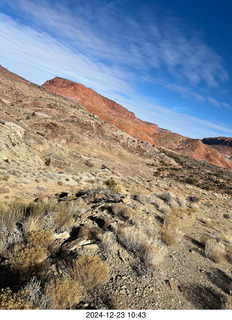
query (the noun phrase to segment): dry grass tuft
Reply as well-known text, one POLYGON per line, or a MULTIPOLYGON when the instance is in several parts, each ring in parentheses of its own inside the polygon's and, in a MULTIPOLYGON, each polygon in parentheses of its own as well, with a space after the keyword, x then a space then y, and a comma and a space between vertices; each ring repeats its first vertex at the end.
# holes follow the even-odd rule
POLYGON ((31 215, 33 216, 29 216, 24 223, 24 232, 27 233, 33 232, 39 230, 41 230, 43 227, 43 220, 44 222, 43 216, 37 216, 31 215))
POLYGON ((119 236, 120 242, 126 249, 134 253, 137 258, 143 263, 148 270, 152 270, 161 263, 164 258, 166 253, 165 249, 158 239, 154 238, 150 238, 143 232, 142 227, 140 230, 134 226, 132 227, 127 227, 122 230, 119 236))
POLYGON ((88 255, 80 257, 76 260, 73 261, 72 267, 69 268, 69 273, 72 278, 84 288, 87 292, 93 289, 99 285, 104 283, 108 281, 109 279, 110 274, 109 269, 107 263, 103 262, 98 256, 94 257, 88 255))
POLYGON ((72 305, 78 304, 82 296, 82 290, 80 286, 74 280, 67 278, 59 278, 51 280, 49 283, 46 284, 45 289, 45 296, 47 300, 48 304, 51 309, 70 309, 74 306, 72 305))
POLYGON ((168 245, 174 245, 180 242, 183 237, 183 233, 178 229, 180 224, 180 218, 179 220, 180 215, 180 211, 178 210, 172 210, 172 212, 168 215, 165 217, 163 229, 162 227, 161 232, 161 238, 164 243, 168 245))
POLYGON ((111 232, 105 232, 102 237, 100 245, 101 248, 106 251, 115 251, 117 246, 116 238, 114 234, 111 232))
POLYGON ((123 203, 117 203, 111 206, 111 208, 113 213, 117 216, 118 216, 123 219, 128 220, 132 220, 135 216, 135 212, 132 208, 127 205, 123 203))
POLYGON ((46 230, 39 230, 35 231, 26 233, 26 239, 30 246, 35 247, 42 247, 47 248, 52 244, 55 239, 55 238, 54 234, 50 231, 46 230))
POLYGON ((180 242, 183 237, 183 233, 178 229, 176 228, 172 229, 171 227, 168 227, 166 226, 162 228, 161 233, 161 238, 164 243, 168 245, 174 245, 180 242))
POLYGON ((224 244, 213 239, 210 239, 206 241, 205 246, 205 253, 206 257, 217 263, 224 261, 226 256, 226 253, 224 244))
POLYGON ((63 204, 61 204, 56 208, 54 216, 54 224, 56 231, 63 231, 70 227, 70 226, 74 224, 74 219, 72 213, 71 209, 70 211, 69 209, 65 203, 63 204))
POLYGON ((18 222, 22 221, 23 217, 24 217, 25 207, 23 204, 16 202, 8 206, 1 204, 0 207, 0 228, 4 227, 5 229, 6 227, 7 232, 13 232, 15 227, 16 222, 18 222))

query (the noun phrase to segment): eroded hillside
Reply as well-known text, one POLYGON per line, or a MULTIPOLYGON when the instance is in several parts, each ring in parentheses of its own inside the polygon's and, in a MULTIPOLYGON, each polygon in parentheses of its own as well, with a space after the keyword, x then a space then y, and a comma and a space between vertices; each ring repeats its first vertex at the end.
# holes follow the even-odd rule
POLYGON ((187 155, 194 158, 207 161, 214 164, 225 168, 232 169, 231 163, 219 152, 207 146, 199 139, 191 139, 161 128, 154 124, 140 120, 131 112, 117 103, 100 95, 92 89, 86 87, 81 84, 57 77, 47 81, 41 86, 48 90, 72 99, 82 104, 87 110, 96 115, 101 119, 112 124, 118 128, 137 138, 150 143, 156 146, 161 146, 165 148, 169 148, 181 154, 187 155))
POLYGON ((0 309, 227 309, 231 308, 232 276, 231 270, 232 256, 232 241, 231 172, 204 161, 198 161, 166 149, 157 148, 141 140, 134 138, 90 113, 78 103, 50 92, 13 75, 5 70, 0 72, 0 133, 0 202, 0 309))

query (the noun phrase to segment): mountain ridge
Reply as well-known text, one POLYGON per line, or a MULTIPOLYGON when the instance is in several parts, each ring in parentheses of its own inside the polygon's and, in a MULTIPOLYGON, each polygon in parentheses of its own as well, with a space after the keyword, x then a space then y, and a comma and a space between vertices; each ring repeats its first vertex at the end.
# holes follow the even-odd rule
POLYGON ((114 125, 125 132, 137 138, 159 147, 169 148, 179 153, 193 157, 199 160, 205 160, 216 165, 232 169, 232 165, 224 155, 206 145, 199 139, 193 139, 179 135, 168 130, 159 128, 157 124, 150 123, 137 118, 135 114, 112 100, 106 98, 90 88, 86 88, 84 85, 59 77, 54 77, 56 78, 47 81, 41 86, 50 91, 67 97, 76 100, 86 108, 90 112, 95 114, 101 119, 114 125))

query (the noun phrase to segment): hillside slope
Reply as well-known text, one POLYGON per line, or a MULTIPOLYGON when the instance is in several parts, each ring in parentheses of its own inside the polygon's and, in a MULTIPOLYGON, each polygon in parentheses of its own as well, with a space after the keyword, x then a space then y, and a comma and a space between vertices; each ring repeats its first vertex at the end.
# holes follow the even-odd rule
POLYGON ((118 128, 135 137, 150 143, 155 144, 151 136, 155 133, 159 133, 168 132, 168 130, 161 129, 157 125, 147 122, 141 120, 136 117, 133 112, 128 111, 128 110, 117 103, 109 99, 102 96, 93 90, 82 85, 68 80, 56 77, 54 79, 46 81, 42 86, 46 89, 60 94, 73 99, 77 101, 85 107, 88 111, 97 115, 101 119, 110 123, 114 125, 118 128))
POLYGON ((62 78, 57 77, 47 81, 41 86, 44 88, 52 92, 57 93, 75 100, 84 106, 88 111, 97 115, 101 119, 113 125, 134 137, 150 143, 156 146, 160 146, 174 150, 182 154, 190 156, 201 160, 205 160, 216 165, 227 168, 232 169, 231 163, 218 152, 206 146, 199 140, 190 139, 174 133, 168 130, 160 129, 157 125, 140 120, 134 114, 115 102, 100 95, 93 90, 82 85, 62 78))
POLYGON ((50 309, 95 310, 122 309, 121 317, 127 317, 129 310, 156 310, 227 309, 231 308, 232 218, 232 174, 229 170, 162 148, 157 148, 141 140, 134 138, 90 113, 77 102, 50 92, 8 72, 0 72, 0 197, 0 309, 50 309))

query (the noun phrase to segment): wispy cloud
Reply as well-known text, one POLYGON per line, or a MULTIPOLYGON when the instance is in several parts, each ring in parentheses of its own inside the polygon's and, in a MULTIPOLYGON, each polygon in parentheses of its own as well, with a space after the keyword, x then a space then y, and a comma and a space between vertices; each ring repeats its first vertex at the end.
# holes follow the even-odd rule
POLYGON ((221 106, 220 102, 215 99, 211 97, 208 97, 207 100, 211 103, 217 108, 221 108, 221 106))
POLYGON ((58 1, 54 7, 46 0, 35 1, 23 0, 15 0, 14 3, 1 0, 6 2, 18 17, 14 20, 5 14, 0 14, 0 59, 4 66, 32 81, 39 84, 55 76, 61 76, 79 82, 120 103, 135 112, 141 117, 177 132, 194 137, 201 137, 220 134, 232 133, 226 126, 212 123, 183 114, 171 111, 166 108, 151 104, 138 94, 137 85, 140 79, 149 83, 158 84, 185 97, 190 97, 201 103, 207 102, 216 107, 230 108, 228 103, 219 101, 210 94, 204 95, 208 88, 216 88, 221 83, 228 81, 228 75, 224 67, 224 60, 203 42, 199 36, 190 30, 184 32, 179 20, 171 18, 164 21, 152 16, 147 12, 146 18, 129 15, 122 15, 117 1, 94 1, 94 6, 82 0, 72 2, 72 7, 68 7, 68 1, 58 1), (198 85, 205 88, 205 93, 198 89, 198 85))
POLYGON ((77 5, 74 3, 71 9, 67 6, 67 2, 59 2, 52 6, 47 0, 38 1, 20 0, 15 0, 11 6, 27 15, 28 20, 33 22, 39 28, 46 29, 50 34, 76 48, 76 50, 97 61, 103 59, 110 65, 143 71, 147 74, 152 70, 162 69, 176 79, 188 81, 189 85, 196 85, 200 83, 204 84, 210 87, 216 87, 220 83, 228 80, 228 75, 224 67, 224 62, 222 58, 202 41, 200 37, 176 19, 170 17, 164 21, 152 16, 147 12, 144 18, 122 14, 120 5, 119 7, 115 1, 96 1, 91 5, 83 1, 78 1, 77 5), (182 32, 185 28, 188 32, 182 32))

